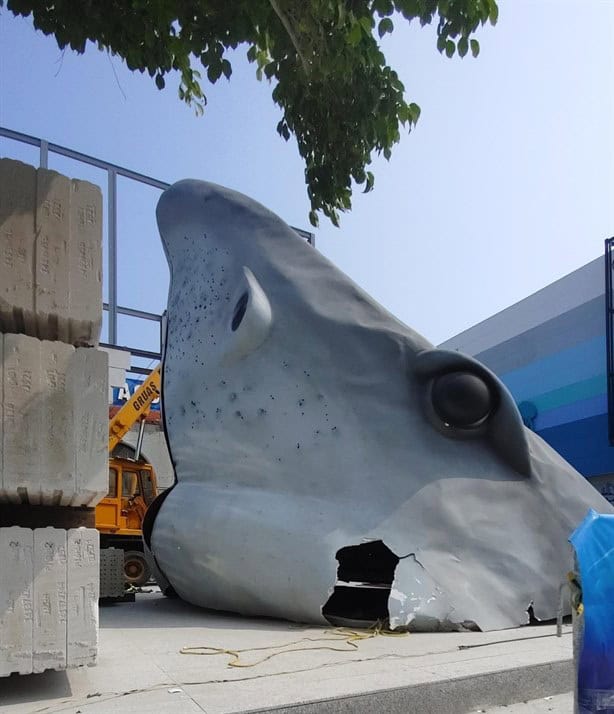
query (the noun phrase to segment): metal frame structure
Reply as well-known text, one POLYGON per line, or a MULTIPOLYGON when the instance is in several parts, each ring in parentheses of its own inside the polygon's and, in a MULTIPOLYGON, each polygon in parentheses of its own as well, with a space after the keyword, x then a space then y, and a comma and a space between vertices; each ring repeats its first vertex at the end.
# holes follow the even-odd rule
MULTIPOLYGON (((108 269, 107 280, 108 302, 103 303, 103 308, 108 314, 108 342, 102 345, 130 352, 133 356, 149 359, 160 359, 163 341, 162 328, 162 315, 117 304, 117 247, 118 243, 117 222, 117 177, 120 176, 162 190, 170 187, 168 183, 54 143, 0 126, 0 137, 40 148, 39 167, 48 168, 49 152, 90 165, 107 172, 107 247, 108 269), (158 322, 160 326, 160 348, 158 352, 147 351, 136 347, 117 345, 117 328, 118 314, 140 319, 158 322)), ((311 232, 292 227, 295 231, 311 245, 315 247, 315 235, 311 232)), ((134 367, 131 371, 148 374, 150 370, 134 367)))
POLYGON ((610 446, 614 446, 614 237, 605 240, 605 307, 606 329, 607 375, 608 424, 608 434, 610 446))

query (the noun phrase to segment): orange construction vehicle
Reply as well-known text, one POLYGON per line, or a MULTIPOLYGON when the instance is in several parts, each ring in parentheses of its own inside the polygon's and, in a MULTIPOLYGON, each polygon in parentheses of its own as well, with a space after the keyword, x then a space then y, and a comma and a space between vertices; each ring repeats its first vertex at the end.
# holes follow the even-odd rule
POLYGON ((158 493, 155 473, 151 465, 140 458, 145 424, 151 403, 160 396, 160 365, 157 366, 133 395, 109 421, 109 492, 95 508, 95 524, 100 533, 100 547, 124 550, 124 576, 127 584, 137 586, 145 585, 151 574, 143 553, 142 536, 142 523, 146 510, 158 493), (133 459, 114 456, 123 439, 135 423, 139 423, 139 432, 133 459))

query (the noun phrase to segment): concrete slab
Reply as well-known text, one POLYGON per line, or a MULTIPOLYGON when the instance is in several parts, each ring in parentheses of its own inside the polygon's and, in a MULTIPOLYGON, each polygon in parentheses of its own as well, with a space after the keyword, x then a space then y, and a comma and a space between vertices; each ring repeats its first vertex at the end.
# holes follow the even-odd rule
POLYGON ((33 590, 32 586, 33 558, 33 530, 13 526, 0 529, 0 677, 4 677, 13 672, 24 674, 32 672, 32 648, 33 590))
POLYGON ((54 338, 66 342, 70 342, 69 317, 69 282, 66 278, 68 274, 68 249, 70 229, 70 197, 71 185, 69 179, 54 171, 39 169, 37 173, 37 195, 43 198, 35 204, 36 231, 34 309, 37 321, 37 329, 36 336, 54 338))
MULTIPOLYGON (((74 348, 62 342, 41 341, 22 338, 32 351, 40 348, 41 390, 39 395, 33 395, 33 403, 23 403, 24 412, 39 411, 35 408, 40 405, 41 419, 41 430, 37 435, 37 443, 41 451, 41 464, 38 485, 34 479, 28 485, 28 502, 46 505, 69 505, 77 489, 75 461, 75 428, 78 423, 76 409, 80 400, 71 388, 76 376, 75 363, 77 359, 74 348), (37 485, 39 493, 35 493, 37 485)), ((9 479, 11 472, 7 469, 9 479)))
POLYGON ((33 320, 34 298, 34 277, 33 273, 35 241, 36 170, 31 166, 7 159, 0 159, 0 332, 19 332, 35 330, 36 326, 33 320))
POLYGON ((98 649, 98 608, 99 586, 99 533, 94 529, 80 528, 67 531, 67 668, 96 664, 98 649))
POLYGON ((2 488, 0 498, 4 501, 18 503, 29 498, 22 492, 29 489, 33 504, 40 501, 40 482, 42 467, 42 427, 43 411, 36 403, 42 392, 42 379, 40 342, 36 339, 14 334, 5 334, 1 340, 3 349, 2 362, 2 400, 3 404, 2 435, 2 488))
POLYGON ((88 349, 76 349, 70 385, 75 417, 73 432, 76 440, 73 447, 73 454, 76 454, 75 467, 75 492, 70 502, 71 506, 95 505, 108 491, 108 403, 105 397, 108 392, 108 354, 100 350, 88 349))
POLYGON ((2 449, 0 464, 0 502, 27 503, 32 505, 93 506, 106 494, 108 486, 107 465, 108 453, 107 353, 94 349, 73 347, 61 342, 42 341, 25 335, 0 334, 0 397, 2 413, 0 428, 0 442, 2 449))
POLYGON ((99 188, 88 182, 69 179, 53 171, 36 168, 4 157, 0 162, 0 332, 13 332, 45 339, 65 341, 76 346, 96 346, 98 342, 102 320, 102 196, 99 188))
MULTIPOLYGON (((15 526, 0 528, 0 679, 13 673, 26 674, 50 669, 61 670, 71 667, 93 664, 96 660, 98 636, 98 590, 99 572, 98 531, 92 528, 83 528, 66 530, 53 528, 30 529, 15 526)), ((0 683, 0 709, 3 704, 3 685, 0 683)))
POLYGON ((67 559, 66 554, 67 534, 65 530, 47 527, 33 530, 34 544, 33 620, 32 633, 33 664, 32 671, 38 673, 51 669, 60 670, 66 668, 67 654, 66 650, 67 640, 67 559))
POLYGON ((98 343, 102 319, 102 194, 98 187, 88 182, 72 179, 71 184, 70 217, 70 235, 68 243, 68 272, 69 292, 70 342, 75 345, 94 345, 98 343))
POLYGON ((101 609, 98 665, 46 678, 44 686, 21 677, 0 681, 0 699, 3 703, 3 714, 22 714, 38 710, 48 713, 80 710, 82 714, 204 711, 210 714, 277 711, 295 714, 345 712, 385 712, 458 714, 572 690, 571 628, 566 627, 564 636, 557 640, 553 626, 484 633, 448 633, 378 636, 349 643, 350 633, 263 619, 251 619, 197 609, 177 600, 169 600, 154 592, 137 596, 136 602, 101 609), (251 649, 238 654, 249 667, 228 667, 229 654, 194 656, 179 653, 185 646, 206 646, 222 651, 251 649))

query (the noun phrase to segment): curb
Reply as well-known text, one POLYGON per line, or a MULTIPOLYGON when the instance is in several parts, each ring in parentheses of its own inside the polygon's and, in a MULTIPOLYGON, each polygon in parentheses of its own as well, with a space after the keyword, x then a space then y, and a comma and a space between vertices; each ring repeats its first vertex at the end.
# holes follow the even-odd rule
POLYGON ((574 684, 574 673, 573 660, 568 660, 518 667, 507 670, 377 691, 350 696, 317 700, 271 708, 251 710, 244 714, 265 714, 270 712, 277 714, 373 714, 380 711, 389 714, 462 714, 494 706, 508 705, 572 691, 574 684))

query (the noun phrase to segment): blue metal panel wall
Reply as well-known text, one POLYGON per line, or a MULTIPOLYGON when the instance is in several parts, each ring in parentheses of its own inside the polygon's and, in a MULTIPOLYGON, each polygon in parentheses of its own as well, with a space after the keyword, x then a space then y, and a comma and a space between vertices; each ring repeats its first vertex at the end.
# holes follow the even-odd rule
POLYGON ((573 421, 540 431, 542 437, 581 473, 587 476, 596 476, 614 472, 614 448, 609 446, 608 437, 608 425, 607 412, 590 418, 573 421))
POLYGON ((603 297, 582 304, 482 352, 475 356, 492 369, 504 382, 517 402, 531 402, 538 411, 532 427, 539 434, 579 471, 588 477, 614 473, 614 448, 609 446, 608 436, 605 326, 603 297))

